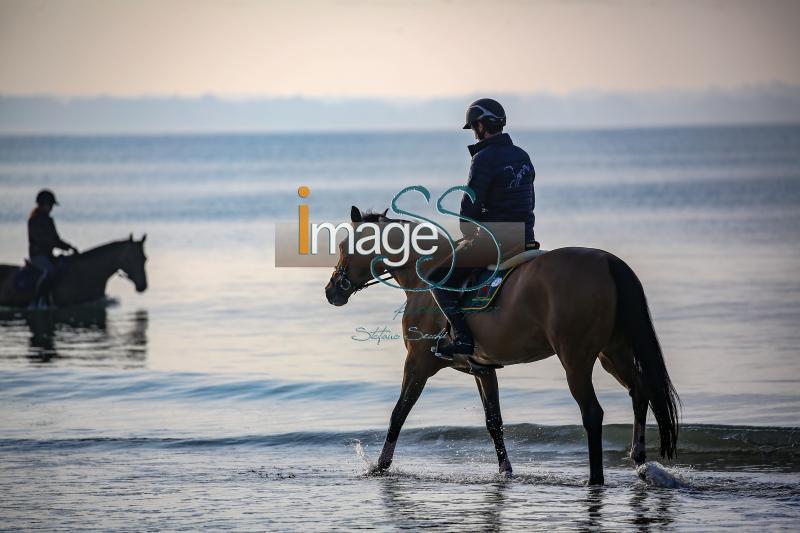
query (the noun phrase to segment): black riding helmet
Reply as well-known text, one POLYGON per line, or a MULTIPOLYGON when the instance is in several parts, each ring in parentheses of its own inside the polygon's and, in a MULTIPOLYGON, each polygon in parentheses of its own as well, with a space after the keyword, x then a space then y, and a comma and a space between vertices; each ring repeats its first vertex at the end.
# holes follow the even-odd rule
POLYGON ((468 108, 466 112, 466 123, 462 129, 471 129, 474 122, 478 120, 491 123, 497 123, 502 127, 506 125, 506 117, 505 112, 500 103, 495 100, 487 98, 483 98, 475 101, 468 108))
POLYGON ((39 191, 36 197, 36 203, 39 204, 55 205, 59 205, 55 197, 54 193, 48 189, 43 189, 39 191))

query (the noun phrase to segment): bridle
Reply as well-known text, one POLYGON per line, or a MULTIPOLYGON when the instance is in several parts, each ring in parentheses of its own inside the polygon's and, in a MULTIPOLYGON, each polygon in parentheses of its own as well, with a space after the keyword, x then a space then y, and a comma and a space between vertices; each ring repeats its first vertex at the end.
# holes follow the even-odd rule
MULTIPOLYGON (((389 267, 381 274, 377 278, 373 278, 357 285, 349 278, 346 272, 349 266, 351 256, 349 254, 342 263, 335 269, 333 278, 332 278, 334 286, 346 294, 351 295, 370 286, 387 281, 392 278, 394 273, 405 269, 408 265, 393 267, 389 267)), ((457 244, 464 240, 464 237, 453 242, 457 244)))
POLYGON ((348 255, 341 265, 336 268, 334 272, 334 286, 346 294, 352 294, 368 287, 391 279, 394 272, 401 270, 406 266, 394 267, 390 267, 376 278, 374 277, 371 279, 356 285, 348 276, 347 273, 351 256, 348 255))

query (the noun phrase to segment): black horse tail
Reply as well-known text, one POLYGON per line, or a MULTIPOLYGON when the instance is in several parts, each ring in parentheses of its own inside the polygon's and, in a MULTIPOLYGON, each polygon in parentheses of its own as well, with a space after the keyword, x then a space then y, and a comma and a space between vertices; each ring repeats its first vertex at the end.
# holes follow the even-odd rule
POLYGON ((660 345, 654 329, 642 284, 631 268, 622 260, 609 254, 609 268, 616 285, 617 295, 616 329, 632 350, 635 367, 646 389, 645 391, 658 425, 660 441, 660 453, 662 457, 672 458, 677 455, 678 415, 680 400, 668 374, 660 345))

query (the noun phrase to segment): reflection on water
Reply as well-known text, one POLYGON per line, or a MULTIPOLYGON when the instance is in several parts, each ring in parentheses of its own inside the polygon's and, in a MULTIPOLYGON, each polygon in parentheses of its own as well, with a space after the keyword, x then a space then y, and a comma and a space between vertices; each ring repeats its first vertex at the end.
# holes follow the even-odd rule
MULTIPOLYGON (((462 473, 421 479, 416 476, 390 476, 376 480, 380 491, 380 503, 386 525, 400 529, 417 530, 431 528, 472 531, 538 530, 542 529, 592 531, 613 531, 634 529, 638 531, 661 530, 675 525, 682 518, 675 515, 676 500, 682 496, 677 491, 650 486, 632 480, 628 470, 607 469, 609 486, 601 487, 576 485, 569 475, 564 475, 561 471, 573 472, 569 466, 564 465, 542 477, 518 476, 513 479, 486 482, 486 478, 479 476, 472 479, 462 473)), ((379 530, 382 523, 375 523, 379 530)))
POLYGON ((655 526, 659 530, 673 523, 674 519, 672 510, 672 506, 675 496, 673 491, 666 489, 653 489, 642 486, 633 489, 630 501, 630 508, 633 514, 632 521, 641 531, 649 531, 651 526, 655 526))
POLYGON ((110 318, 107 306, 98 304, 59 309, 34 311, 0 310, 0 330, 5 341, 0 349, 0 360, 6 361, 25 358, 33 364, 54 364, 62 360, 75 364, 90 366, 105 366, 110 364, 117 367, 138 368, 146 366, 147 349, 148 311, 141 310, 110 318))
POLYGON ((507 502, 510 483, 502 481, 485 485, 477 484, 469 484, 460 487, 464 493, 445 491, 437 493, 437 485, 431 486, 422 485, 417 481, 390 477, 379 480, 382 498, 389 523, 398 528, 416 530, 428 527, 439 527, 462 528, 472 531, 501 531, 503 526, 502 515, 507 502))
POLYGON ((602 522, 603 499, 605 487, 590 486, 592 487, 588 487, 585 504, 587 513, 586 529, 591 530, 596 530, 601 526, 602 522))

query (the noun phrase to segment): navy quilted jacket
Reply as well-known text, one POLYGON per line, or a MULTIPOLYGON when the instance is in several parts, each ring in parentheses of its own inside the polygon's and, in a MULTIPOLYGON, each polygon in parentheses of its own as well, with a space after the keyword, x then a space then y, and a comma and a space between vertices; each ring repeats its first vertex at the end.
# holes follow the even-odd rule
MULTIPOLYGON (((461 203, 461 214, 482 222, 520 222, 525 224, 525 239, 527 243, 534 240, 534 215, 535 197, 533 185, 535 173, 530 157, 524 150, 514 145, 506 132, 488 138, 468 147, 472 158, 468 184, 475 192, 477 196, 475 204, 465 193, 461 203)), ((477 228, 472 223, 462 223, 461 227, 466 236, 477 228)))

